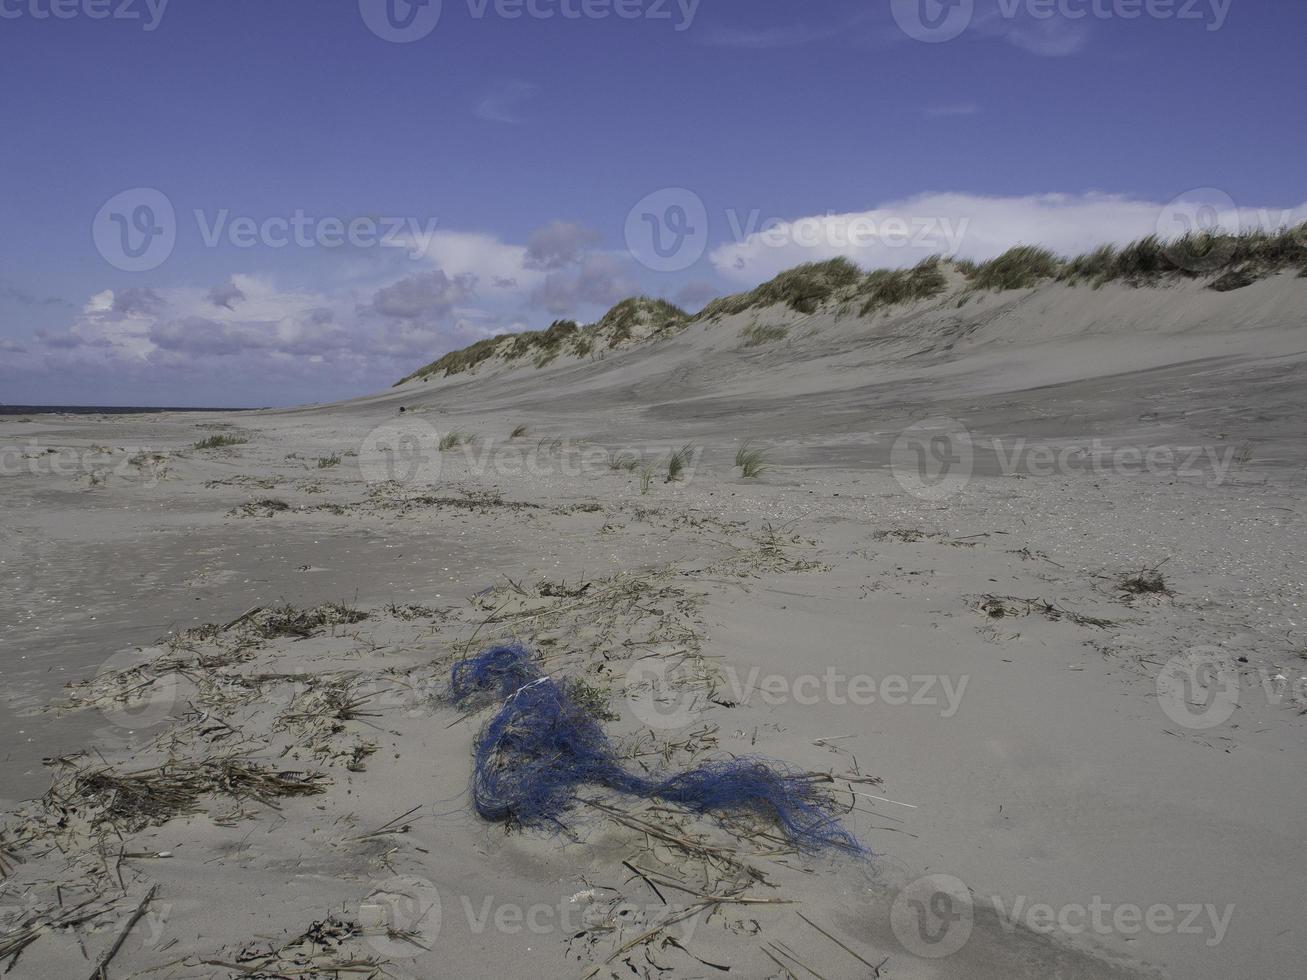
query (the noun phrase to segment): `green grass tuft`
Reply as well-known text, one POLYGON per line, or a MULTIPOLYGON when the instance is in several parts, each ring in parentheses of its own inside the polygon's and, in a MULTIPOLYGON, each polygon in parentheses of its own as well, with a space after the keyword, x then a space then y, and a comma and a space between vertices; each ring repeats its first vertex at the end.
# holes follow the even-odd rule
POLYGON ((767 467, 767 459, 765 450, 754 448, 751 440, 746 440, 738 447, 735 459, 735 466, 741 469, 743 478, 759 478, 767 467))
POLYGON ((1057 280, 1074 285, 1084 282, 1089 282, 1096 288, 1113 278, 1118 256, 1117 249, 1112 245, 1103 245, 1096 249, 1070 260, 1063 264, 1057 275, 1057 280))
POLYGON ((882 308, 934 297, 946 289, 948 281, 941 267, 940 256, 931 256, 910 269, 900 270, 877 270, 867 275, 859 288, 859 294, 868 296, 859 314, 864 317, 882 308))
POLYGON ((193 449, 198 450, 206 450, 247 444, 249 440, 243 437, 231 435, 215 435, 194 444, 193 449))
POLYGON ((438 445, 439 451, 444 452, 449 451, 474 442, 475 437, 469 434, 455 431, 446 434, 441 437, 438 445))
POLYGON ((1040 247, 1023 245, 1013 248, 978 267, 971 281, 972 289, 998 291, 1030 288, 1042 281, 1056 277, 1061 269, 1061 263, 1053 253, 1040 247))
POLYGON ((640 460, 638 456, 630 453, 621 453, 609 459, 609 469, 615 471, 633 472, 640 466, 640 460))
POLYGON ((667 468, 667 474, 665 482, 670 483, 681 479, 688 464, 693 460, 695 451, 693 444, 686 444, 670 456, 667 468))
POLYGON ((594 333, 607 338, 607 345, 610 349, 632 339, 637 328, 648 327, 652 336, 665 336, 681 328, 689 322, 689 316, 685 311, 665 300, 640 296, 625 300, 611 308, 595 326, 594 333))
POLYGON ((767 325, 753 325, 741 331, 741 336, 744 341, 742 346, 746 348, 757 347, 783 340, 789 335, 789 328, 783 326, 767 325))
POLYGON ((865 276, 856 265, 844 258, 838 258, 823 262, 808 263, 783 272, 770 281, 749 292, 711 301, 694 319, 715 319, 757 308, 764 308, 782 304, 802 314, 809 315, 815 313, 821 305, 837 294, 859 283, 865 276))

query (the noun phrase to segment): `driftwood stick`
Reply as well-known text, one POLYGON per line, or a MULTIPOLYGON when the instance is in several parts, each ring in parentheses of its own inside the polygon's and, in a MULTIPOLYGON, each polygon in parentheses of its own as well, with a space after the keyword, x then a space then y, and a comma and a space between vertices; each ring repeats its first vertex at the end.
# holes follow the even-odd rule
POLYGON ((158 884, 153 884, 145 896, 120 930, 113 944, 100 958, 89 980, 107 980, 106 968, 108 964, 118 952, 129 934, 143 915, 158 890, 158 884))

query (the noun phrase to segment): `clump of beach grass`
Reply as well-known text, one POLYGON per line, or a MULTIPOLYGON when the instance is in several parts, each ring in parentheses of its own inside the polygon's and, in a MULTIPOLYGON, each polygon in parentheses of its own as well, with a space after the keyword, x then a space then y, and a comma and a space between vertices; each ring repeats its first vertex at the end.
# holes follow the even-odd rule
POLYGON ((782 304, 799 313, 809 315, 814 313, 834 295, 860 282, 864 275, 861 269, 843 257, 827 261, 807 263, 786 271, 749 292, 721 298, 708 303, 695 319, 712 319, 753 309, 782 304))
POLYGON ((1023 245, 1010 249, 999 256, 979 265, 971 281, 972 288, 979 290, 1002 291, 1035 287, 1041 281, 1056 277, 1061 270, 1061 262, 1051 251, 1035 246, 1023 245))
POLYGON ((1067 261, 1057 275, 1058 280, 1073 285, 1088 281, 1094 288, 1099 288, 1114 277, 1118 255, 1117 247, 1107 244, 1067 261))
POLYGON ((767 459, 765 450, 759 449, 754 446, 751 440, 746 440, 738 447, 735 459, 735 466, 741 469, 743 477, 751 479, 760 477, 767 467, 767 459))
POLYGON ((571 678, 566 685, 566 690, 574 704, 593 719, 600 722, 619 720, 620 716, 611 710, 609 704, 611 695, 609 691, 582 678, 571 678))
POLYGON ((249 440, 242 436, 220 434, 212 436, 194 444, 193 449, 198 450, 205 450, 223 448, 247 444, 249 440))
POLYGON ((681 480, 688 464, 693 460, 695 450, 693 444, 686 444, 678 450, 672 453, 668 460, 667 471, 665 482, 669 483, 681 480))
POLYGON ((608 468, 614 471, 633 472, 639 467, 640 463, 639 457, 631 453, 619 453, 609 459, 608 468))
POLYGON ((653 469, 646 467, 641 470, 640 475, 641 495, 645 496, 650 493, 653 479, 653 469))
POLYGON ((879 309, 936 296, 947 288, 948 281, 941 267, 940 256, 931 256, 910 269, 893 270, 883 269, 870 272, 859 287, 859 294, 868 296, 860 312, 860 316, 866 316, 879 309))
POLYGON ((329 456, 322 457, 317 460, 317 468, 322 469, 332 468, 339 465, 343 458, 338 454, 333 454, 329 456))
POLYGON ((132 834, 151 826, 160 826, 178 816, 199 812, 199 801, 208 794, 255 800, 274 807, 280 798, 321 794, 324 790, 321 775, 283 771, 248 758, 229 756, 207 759, 200 762, 170 763, 152 770, 124 773, 108 767, 77 769, 47 794, 46 807, 62 811, 70 805, 84 805, 92 826, 108 825, 132 834))
POLYGON ((271 517, 279 513, 289 512, 292 508, 290 504, 283 499, 270 497, 249 501, 228 513, 232 516, 261 517, 271 517))
POLYGON ((1150 595, 1171 595, 1172 593, 1158 565, 1123 577, 1119 580, 1118 585, 1121 591, 1131 596, 1150 595))
POLYGON ((789 328, 783 326, 769 325, 754 325, 742 330, 741 335, 744 341, 743 347, 748 348, 757 347, 783 340, 789 335, 789 328))
POLYGON ((622 301, 609 310, 594 327, 594 333, 600 336, 606 336, 608 347, 612 348, 633 338, 637 329, 647 328, 649 336, 664 336, 678 330, 688 322, 689 318, 685 311, 665 300, 641 296, 622 301))
POLYGON ((528 433, 528 426, 525 424, 520 424, 514 428, 511 434, 511 438, 515 439, 525 437, 528 433))
POLYGON ((474 441, 475 437, 469 434, 457 431, 452 431, 441 436, 438 445, 439 451, 446 452, 470 444, 474 441))
POLYGON ((283 637, 307 638, 324 629, 345 625, 352 625, 368 619, 368 614, 339 602, 332 602, 305 610, 286 605, 258 613, 246 621, 246 629, 255 636, 267 640, 283 637))

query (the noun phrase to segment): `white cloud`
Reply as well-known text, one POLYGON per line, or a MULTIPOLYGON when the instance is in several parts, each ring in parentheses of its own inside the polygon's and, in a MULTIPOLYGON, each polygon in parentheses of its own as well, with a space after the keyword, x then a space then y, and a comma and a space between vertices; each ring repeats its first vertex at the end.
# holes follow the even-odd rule
POLYGON ((466 232, 443 231, 434 233, 425 250, 426 259, 452 277, 471 275, 477 278, 479 289, 500 290, 529 289, 543 279, 542 272, 527 267, 527 247, 508 244, 489 234, 466 232))
POLYGON ((571 222, 555 221, 534 233, 528 243, 526 254, 526 264, 528 268, 550 271, 561 269, 578 261, 585 250, 600 240, 601 236, 595 231, 571 222))
POLYGON ((538 86, 522 81, 509 80, 498 83, 477 101, 474 107, 475 114, 485 120, 509 124, 522 123, 521 110, 538 92, 538 86))
POLYGON ((115 295, 113 290, 105 290, 91 296, 84 307, 84 312, 89 314, 103 312, 107 312, 112 309, 114 302, 115 295))
MULTIPOLYGON (((1050 194, 1019 197, 989 197, 956 193, 922 195, 863 212, 807 217, 755 229, 739 241, 720 245, 709 256, 720 275, 739 283, 756 284, 800 263, 845 257, 866 268, 910 266, 931 253, 980 260, 991 258, 1018 244, 1038 244, 1065 255, 1078 254, 1105 243, 1123 244, 1154 233, 1166 238, 1178 236, 1199 217, 1197 209, 1185 202, 1164 204, 1111 194, 1050 194)), ((1227 228, 1275 227, 1307 221, 1307 204, 1288 210, 1222 207, 1220 194, 1204 194, 1193 200, 1215 200, 1220 226, 1227 228)))
POLYGON ((451 278, 442 270, 437 269, 426 273, 408 277, 379 290, 373 298, 373 309, 385 316, 406 319, 422 319, 447 315, 457 305, 472 297, 477 277, 467 274, 451 278))
POLYGON ((626 276, 623 265, 612 256, 600 253, 591 253, 581 260, 575 272, 558 272, 549 274, 542 285, 532 293, 532 303, 557 316, 571 316, 584 306, 608 307, 638 292, 638 284, 626 276))
POLYGON ((267 275, 234 273, 215 286, 131 287, 94 293, 65 327, 38 332, 29 342, 8 344, 2 374, 56 372, 62 377, 85 376, 110 367, 116 380, 145 377, 190 391, 188 378, 270 378, 281 372, 297 378, 307 363, 325 363, 323 377, 346 377, 353 386, 366 376, 389 382, 438 355, 492 335, 540 326, 563 298, 582 303, 611 298, 617 289, 635 285, 622 277, 620 264, 603 254, 584 250, 596 237, 581 227, 557 222, 533 236, 534 250, 483 233, 440 231, 425 241, 416 257, 361 265, 345 283, 322 290, 283 286, 267 275), (537 303, 533 298, 549 274, 542 266, 557 267, 560 283, 537 303))

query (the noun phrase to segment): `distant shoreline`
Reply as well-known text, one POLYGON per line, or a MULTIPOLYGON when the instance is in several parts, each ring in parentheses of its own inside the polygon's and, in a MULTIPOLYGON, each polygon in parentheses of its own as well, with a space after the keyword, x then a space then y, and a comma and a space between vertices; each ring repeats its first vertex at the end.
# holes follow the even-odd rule
POLYGON ((255 411, 260 409, 254 408, 169 407, 139 406, 83 406, 61 405, 38 406, 22 405, 0 405, 0 416, 42 414, 106 414, 110 415, 125 414, 145 414, 171 412, 226 412, 255 411))

